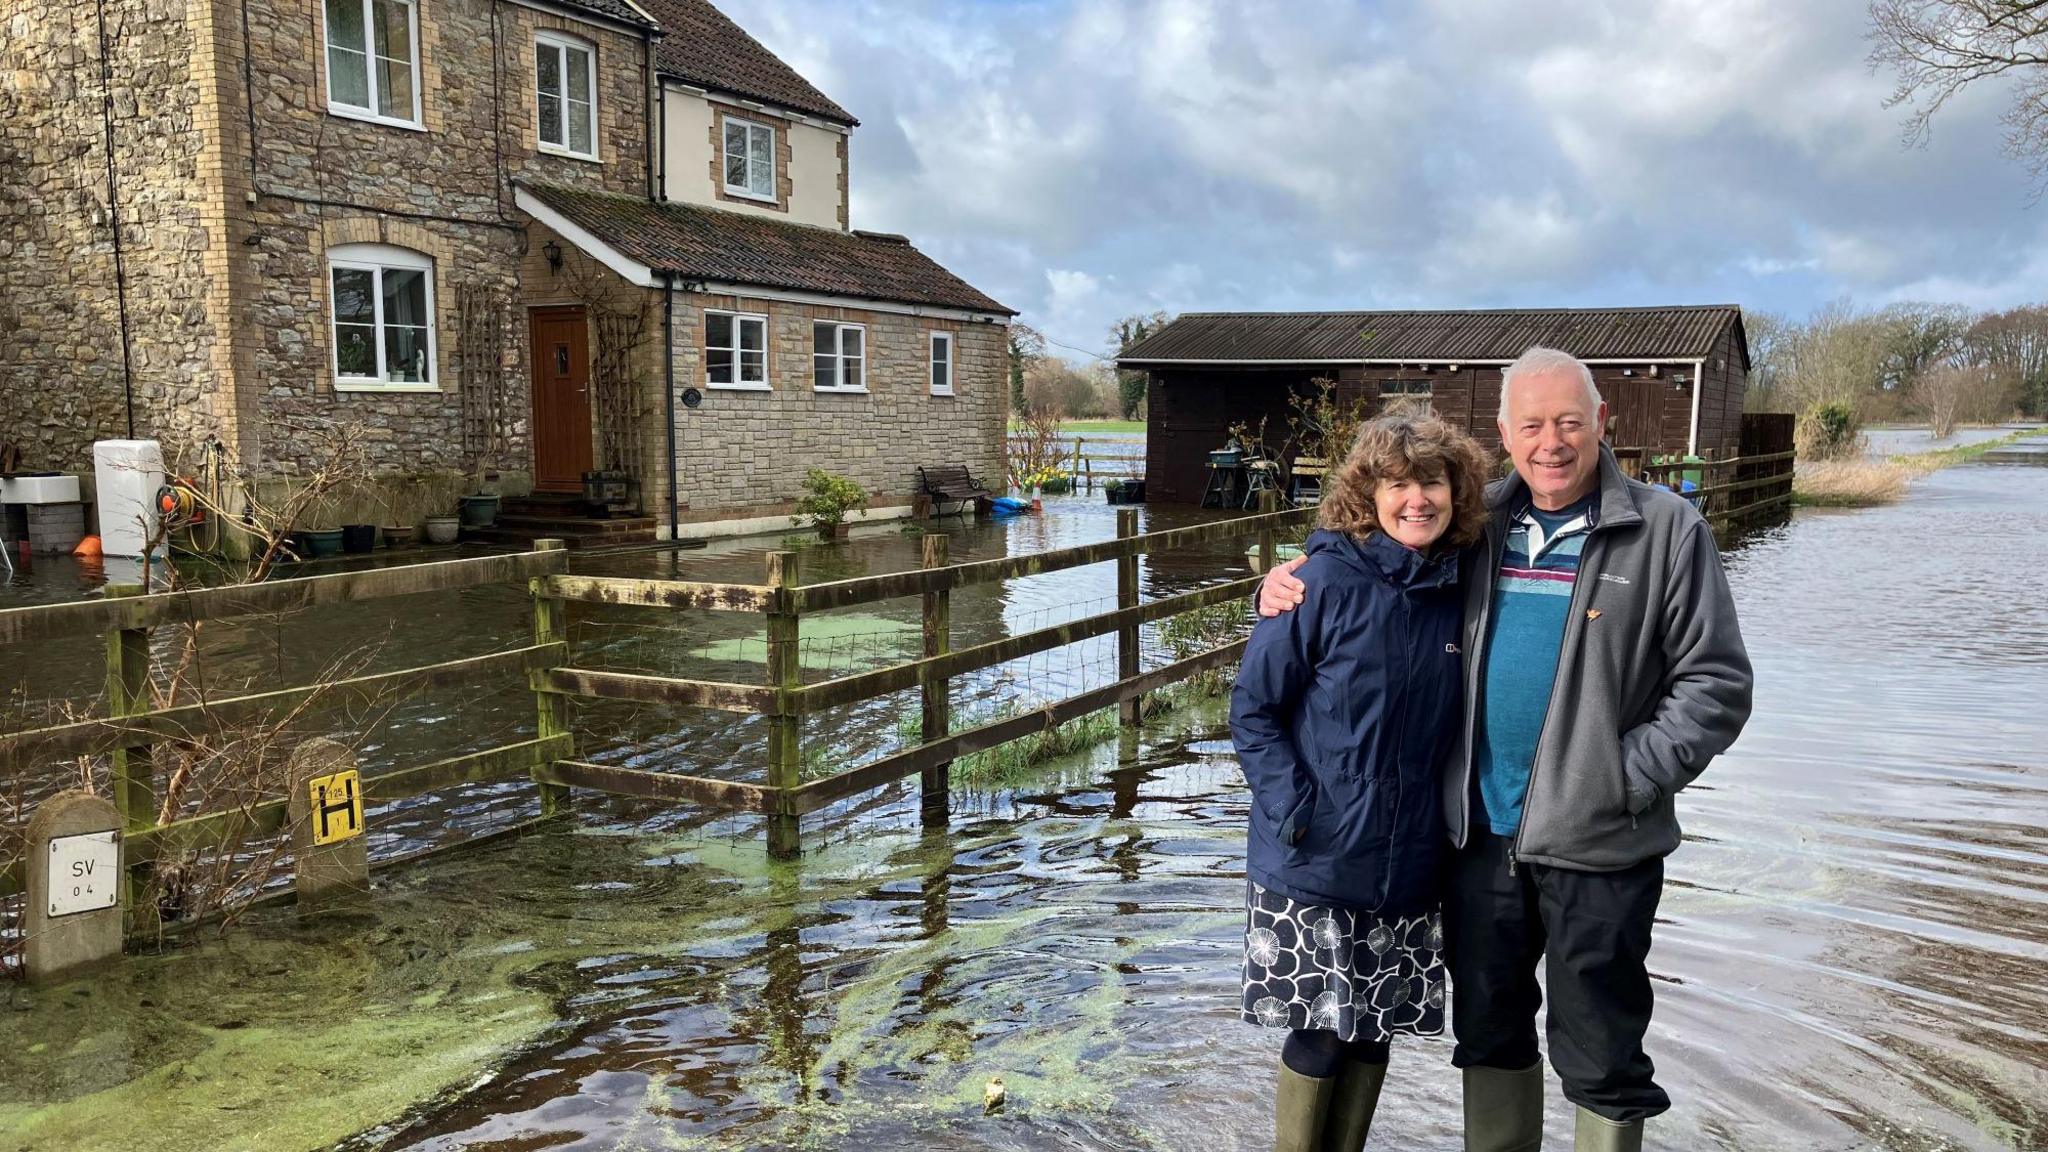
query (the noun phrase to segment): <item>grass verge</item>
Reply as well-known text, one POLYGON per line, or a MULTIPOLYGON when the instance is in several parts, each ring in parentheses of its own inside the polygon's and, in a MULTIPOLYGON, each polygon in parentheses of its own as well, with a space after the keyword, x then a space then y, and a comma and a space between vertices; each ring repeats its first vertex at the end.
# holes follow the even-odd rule
POLYGON ((1814 507, 1869 507, 1896 502, 1904 496, 1912 480, 1940 470, 1972 461, 1993 450, 2040 433, 2031 429, 2018 431, 1996 439, 1927 452, 1882 458, 1865 458, 1799 463, 1794 479, 1794 505, 1814 507))

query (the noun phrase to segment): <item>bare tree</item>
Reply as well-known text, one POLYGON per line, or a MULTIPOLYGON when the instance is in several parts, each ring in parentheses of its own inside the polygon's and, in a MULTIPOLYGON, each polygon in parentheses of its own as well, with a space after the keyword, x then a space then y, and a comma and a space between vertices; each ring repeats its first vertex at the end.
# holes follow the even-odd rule
POLYGON ((1949 365, 1940 365, 1923 372, 1913 384, 1913 396, 1928 420, 1933 437, 1938 440, 1950 438, 1954 432, 1958 410, 1970 385, 1968 377, 1979 370, 1949 365))
POLYGON ((1743 317, 1750 355, 1750 367, 1744 410, 1761 412, 1780 411, 1780 391, 1787 368, 1788 346, 1798 327, 1780 313, 1765 311, 1745 311, 1743 317))
POLYGON ((2007 152, 2026 166, 2034 181, 2036 199, 2048 186, 2048 68, 2048 4, 2037 0, 1875 0, 1870 6, 1871 67, 1892 70, 1898 81, 1885 106, 1909 108, 1903 136, 1909 145, 1924 142, 1930 132, 1932 119, 1948 102, 1973 83, 2010 75, 2014 87, 2004 117, 2007 152))
POLYGON ((2048 306, 2032 305, 1980 316, 1965 335, 1967 353, 1974 362, 1988 365, 2010 405, 2034 416, 2048 412, 2048 306))

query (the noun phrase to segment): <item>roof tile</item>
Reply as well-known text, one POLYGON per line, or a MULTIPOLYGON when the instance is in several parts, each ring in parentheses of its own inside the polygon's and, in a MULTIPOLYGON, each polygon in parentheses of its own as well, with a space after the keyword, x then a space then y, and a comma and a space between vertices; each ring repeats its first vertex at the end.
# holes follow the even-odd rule
POLYGON ((708 89, 734 93, 854 127, 859 122, 707 0, 639 0, 667 32, 656 48, 657 70, 708 89))
POLYGON ((1213 363, 1394 360, 1510 361, 1535 344, 1554 347, 1585 359, 1690 358, 1708 354, 1730 322, 1740 323, 1740 308, 1730 305, 1631 308, 1384 311, 1305 313, 1188 313, 1122 354, 1120 362, 1188 361, 1213 363))
POLYGON ((520 187, 604 243, 656 271, 692 279, 1014 315, 1011 310, 960 279, 899 236, 825 229, 734 211, 547 184, 521 183, 520 187))

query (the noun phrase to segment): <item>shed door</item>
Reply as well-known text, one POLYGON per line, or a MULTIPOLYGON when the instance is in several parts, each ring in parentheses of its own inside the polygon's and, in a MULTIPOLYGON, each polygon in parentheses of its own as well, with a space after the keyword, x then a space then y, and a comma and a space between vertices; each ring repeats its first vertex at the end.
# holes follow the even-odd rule
POLYGON ((1610 443, 1619 448, 1664 448, 1661 437, 1662 389, 1670 387, 1669 381, 1630 378, 1603 383, 1601 391, 1608 404, 1613 427, 1610 443))

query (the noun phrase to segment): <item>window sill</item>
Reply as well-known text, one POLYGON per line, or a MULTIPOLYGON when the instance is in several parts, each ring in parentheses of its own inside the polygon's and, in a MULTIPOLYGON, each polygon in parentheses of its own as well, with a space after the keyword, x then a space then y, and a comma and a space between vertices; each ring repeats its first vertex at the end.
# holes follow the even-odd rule
POLYGON ((780 205, 779 197, 756 194, 747 189, 739 188, 727 185, 724 190, 728 196, 753 202, 771 205, 780 205))
POLYGON ((706 386, 709 390, 730 391, 761 392, 769 392, 773 390, 768 383, 726 383, 708 382, 706 386))
POLYGON ((537 144, 537 152, 547 155, 560 157, 594 165, 602 166, 603 162, 596 153, 588 154, 578 153, 566 148, 545 143, 537 144))
POLYGON ((442 391, 439 385, 432 383, 392 383, 364 380, 352 380, 342 379, 334 381, 333 389, 337 392, 384 393, 438 393, 442 391))
POLYGON ((380 115, 364 109, 329 103, 328 108, 329 115, 422 133, 427 131, 426 127, 417 121, 397 119, 380 115))
POLYGON ((822 394, 840 394, 863 395, 870 394, 870 390, 864 387, 853 388, 843 387, 814 387, 814 392, 822 394))
POLYGON ((954 398, 957 394, 953 389, 932 389, 928 395, 935 397, 954 398))

